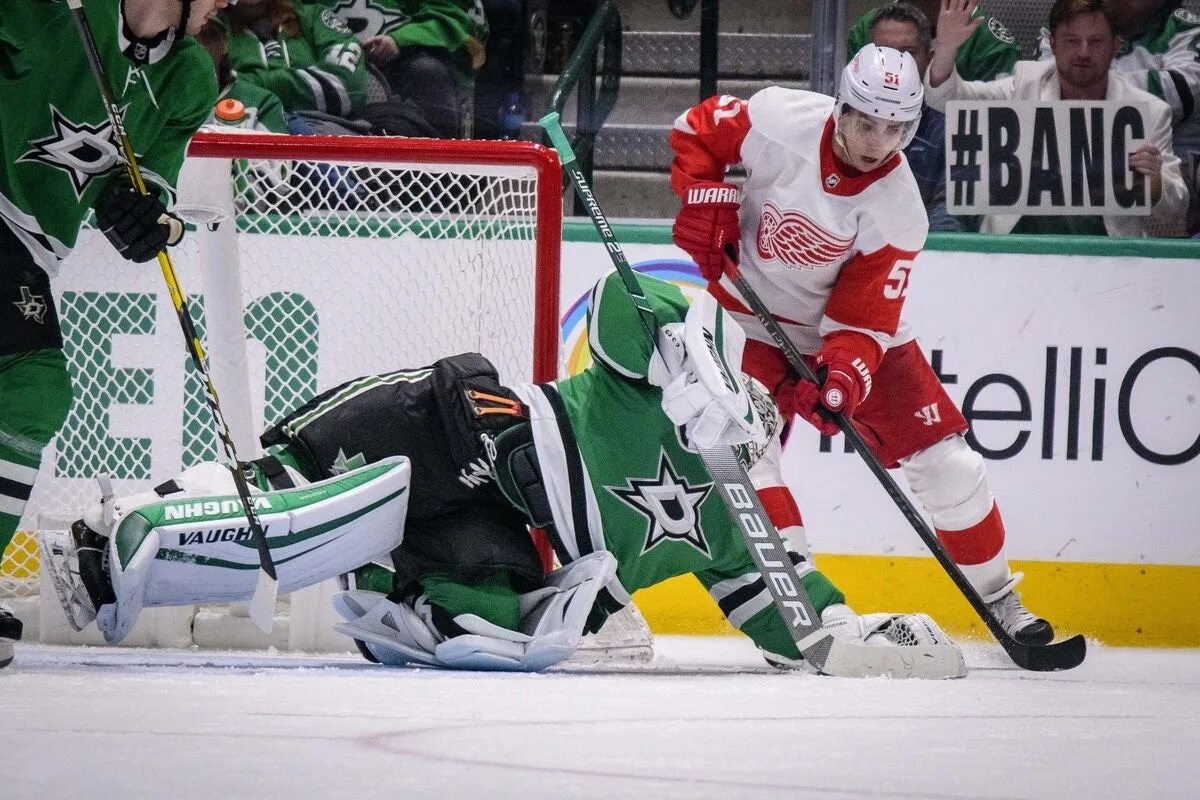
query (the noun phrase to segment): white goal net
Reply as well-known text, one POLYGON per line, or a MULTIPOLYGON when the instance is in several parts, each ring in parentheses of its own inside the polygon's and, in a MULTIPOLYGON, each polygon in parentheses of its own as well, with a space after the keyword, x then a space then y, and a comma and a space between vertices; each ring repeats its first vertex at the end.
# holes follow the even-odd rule
MULTIPOLYGON (((365 137, 295 137, 202 133, 192 142, 176 208, 197 227, 170 254, 209 359, 213 380, 243 460, 258 454, 256 433, 317 392, 360 374, 426 364, 459 351, 481 351, 497 365, 504 381, 552 379, 558 372, 558 264, 561 229, 561 175, 556 157, 547 149, 525 142, 432 141, 365 137)), ((213 423, 157 264, 124 263, 97 231, 85 230, 54 284, 76 396, 65 427, 46 453, 35 489, 0 573, 0 600, 15 607, 27 624, 27 638, 45 641, 99 641, 98 633, 73 634, 52 600, 39 603, 39 564, 33 529, 64 527, 98 498, 97 476, 110 476, 118 495, 155 486, 189 465, 219 456, 213 423)), ((283 601, 272 636, 260 634, 236 608, 157 609, 145 615, 130 643, 149 645, 342 649, 350 645, 331 631, 326 589, 283 601)))

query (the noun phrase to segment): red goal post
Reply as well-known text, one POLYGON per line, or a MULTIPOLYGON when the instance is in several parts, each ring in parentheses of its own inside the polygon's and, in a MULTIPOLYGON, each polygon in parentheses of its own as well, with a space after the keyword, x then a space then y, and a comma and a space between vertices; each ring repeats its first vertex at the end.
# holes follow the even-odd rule
POLYGON ((193 138, 188 151, 188 158, 247 159, 270 161, 303 161, 317 155, 334 163, 403 164, 424 165, 428 170, 446 169, 462 171, 473 167, 530 171, 535 185, 532 196, 534 255, 533 272, 536 289, 532 381, 551 381, 559 374, 558 349, 560 337, 558 315, 562 220, 562 187, 561 166, 555 150, 536 143, 521 141, 412 139, 400 137, 338 136, 289 136, 200 132, 193 138))

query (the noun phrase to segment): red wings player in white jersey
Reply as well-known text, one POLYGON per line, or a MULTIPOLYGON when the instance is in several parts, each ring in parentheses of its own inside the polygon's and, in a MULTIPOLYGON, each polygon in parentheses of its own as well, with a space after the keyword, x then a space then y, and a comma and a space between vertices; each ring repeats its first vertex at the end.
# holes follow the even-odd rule
MULTIPOLYGON (((670 139, 673 150, 672 185, 684 202, 674 227, 674 241, 694 258, 714 295, 748 330, 742 369, 768 386, 786 419, 798 413, 827 435, 839 433, 828 412, 844 411, 885 466, 902 468, 912 489, 931 516, 940 541, 1010 634, 1027 643, 1048 643, 1054 636, 1050 624, 1027 611, 1013 589, 1022 576, 1008 570, 1003 522, 987 483, 983 460, 963 439, 968 423, 944 389, 901 318, 910 269, 925 240, 929 222, 902 149, 916 132, 923 100, 921 78, 911 55, 868 43, 843 70, 837 98, 799 90, 768 88, 745 101, 729 96, 713 97, 677 118, 670 139), (726 252, 739 253, 742 273, 823 379, 820 387, 798 379, 722 271, 726 252), (741 200, 736 187, 723 182, 728 166, 741 163, 748 174, 741 200)), ((805 540, 798 509, 780 474, 776 485, 760 492, 775 524, 794 539, 805 540)))

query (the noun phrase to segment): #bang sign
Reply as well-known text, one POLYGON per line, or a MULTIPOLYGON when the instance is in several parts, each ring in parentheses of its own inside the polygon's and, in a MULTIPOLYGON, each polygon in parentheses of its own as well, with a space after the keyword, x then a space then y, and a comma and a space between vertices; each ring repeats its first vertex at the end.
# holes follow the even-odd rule
POLYGON ((950 214, 1093 215, 1146 215, 1150 213, 1149 185, 1144 176, 1128 167, 1128 157, 1147 140, 1147 109, 1144 103, 1112 101, 1072 101, 996 103, 992 101, 957 101, 946 104, 946 204, 950 214))

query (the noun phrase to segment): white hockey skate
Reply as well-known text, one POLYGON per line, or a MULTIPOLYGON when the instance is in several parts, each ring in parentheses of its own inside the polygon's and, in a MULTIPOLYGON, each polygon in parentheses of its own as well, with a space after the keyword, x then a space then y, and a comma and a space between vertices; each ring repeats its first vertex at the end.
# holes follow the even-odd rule
POLYGON ((982 598, 1003 629, 1019 642, 1026 645, 1047 645, 1054 639, 1054 632, 1050 623, 1027 610, 1022 603, 1015 587, 1023 578, 1023 573, 1017 572, 1012 575, 1008 582, 998 591, 982 598))
POLYGON ((94 531, 81 519, 72 524, 71 531, 40 531, 37 535, 43 563, 46 567, 68 622, 75 631, 81 631, 96 618, 98 605, 113 601, 112 590, 107 574, 107 539, 94 531))
POLYGON ((107 535, 112 532, 114 496, 109 476, 99 476, 98 481, 101 496, 100 502, 88 508, 83 518, 74 522, 69 531, 53 530, 38 531, 37 536, 43 567, 47 569, 68 623, 78 633, 96 618, 98 604, 113 601, 111 583, 108 577, 107 535))

